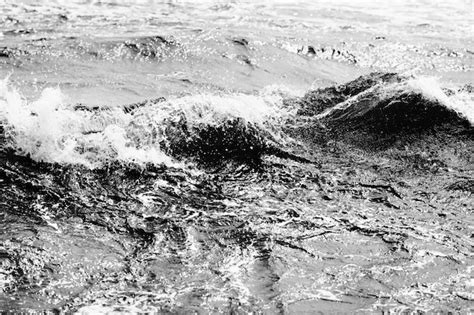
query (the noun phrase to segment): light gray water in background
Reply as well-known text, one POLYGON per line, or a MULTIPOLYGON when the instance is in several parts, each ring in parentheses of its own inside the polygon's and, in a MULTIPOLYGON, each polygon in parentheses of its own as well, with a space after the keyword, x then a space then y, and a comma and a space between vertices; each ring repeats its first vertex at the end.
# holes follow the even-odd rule
POLYGON ((448 82, 461 83, 472 83, 473 59, 473 10, 471 1, 267 1, 260 2, 218 1, 189 2, 173 1, 5 1, 0 7, 0 46, 12 49, 17 57, 10 59, 0 58, 0 77, 13 72, 11 79, 27 96, 36 94, 47 86, 59 86, 73 101, 105 105, 123 104, 152 97, 222 90, 251 92, 260 90, 265 86, 277 84, 302 92, 309 88, 346 81, 370 70, 394 71, 403 73, 435 75, 448 82), (151 36, 161 36, 171 44, 149 42, 151 36), (304 45, 314 47, 315 55, 301 56, 308 52, 304 45), (125 46, 124 42, 134 42, 138 50, 125 46), (234 43, 242 39, 248 42, 247 47, 234 43))
POLYGON ((0 311, 26 312, 131 313, 259 314, 425 312, 472 312, 473 292, 473 133, 457 137, 434 132, 412 141, 399 140, 373 151, 339 140, 317 143, 316 118, 299 116, 284 100, 304 95, 306 91, 341 84, 373 71, 394 72, 413 77, 405 83, 386 85, 357 99, 362 105, 398 96, 401 89, 438 102, 461 113, 470 124, 474 121, 472 85, 474 65, 473 1, 188 1, 0 1, 0 79, 0 107, 0 311), (318 163, 306 163, 267 154, 259 171, 246 164, 226 163, 219 168, 204 167, 192 160, 173 158, 160 150, 164 128, 183 117, 195 129, 217 126, 235 118, 251 123, 284 147, 318 163), (124 114, 120 106, 161 97, 168 99, 124 114), (76 105, 115 107, 109 111, 75 111, 76 105))

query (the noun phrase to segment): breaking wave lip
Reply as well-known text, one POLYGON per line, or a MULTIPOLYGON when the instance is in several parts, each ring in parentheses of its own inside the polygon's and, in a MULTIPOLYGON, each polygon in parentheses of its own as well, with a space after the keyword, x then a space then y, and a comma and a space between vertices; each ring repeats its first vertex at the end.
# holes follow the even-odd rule
POLYGON ((34 160, 55 163, 80 164, 90 168, 95 168, 114 161, 141 164, 149 163, 180 167, 184 166, 183 158, 194 157, 217 158, 221 157, 230 158, 253 155, 257 158, 261 155, 268 141, 277 141, 282 138, 279 132, 281 121, 291 113, 281 108, 281 95, 270 91, 260 95, 219 95, 203 94, 166 100, 162 99, 148 101, 123 107, 109 107, 105 110, 70 105, 65 95, 58 88, 45 88, 38 100, 29 103, 15 90, 8 86, 8 80, 4 79, 0 85, 0 124, 3 130, 3 146, 8 147, 20 154, 28 156, 34 160))

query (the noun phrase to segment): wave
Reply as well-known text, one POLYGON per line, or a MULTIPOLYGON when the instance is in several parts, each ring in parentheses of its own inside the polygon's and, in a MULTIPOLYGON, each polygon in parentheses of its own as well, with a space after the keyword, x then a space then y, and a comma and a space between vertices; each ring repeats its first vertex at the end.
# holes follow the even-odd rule
POLYGON ((299 115, 312 117, 324 126, 325 139, 334 138, 366 147, 379 148, 385 148, 396 143, 403 145, 409 140, 419 140, 429 134, 442 139, 451 139, 457 137, 473 139, 474 109, 469 89, 461 89, 457 91, 442 89, 433 78, 417 78, 405 76, 394 73, 372 73, 345 84, 308 92, 305 96, 291 102, 299 107, 299 115))
POLYGON ((324 113, 319 114, 318 118, 324 118, 333 121, 355 121, 363 117, 367 121, 366 125, 370 125, 367 119, 376 124, 382 121, 385 123, 385 128, 402 128, 425 127, 430 124, 434 125, 445 122, 453 124, 462 123, 474 124, 474 110, 468 102, 461 102, 455 98, 449 98, 446 92, 442 90, 433 78, 419 78, 405 77, 394 74, 382 74, 376 73, 353 81, 337 89, 339 95, 343 96, 344 100, 324 113))
POLYGON ((397 82, 401 81, 401 77, 395 73, 373 73, 369 75, 362 76, 355 80, 341 85, 318 89, 309 92, 299 99, 288 100, 294 103, 298 108, 298 114, 306 116, 311 116, 322 113, 323 111, 347 100, 352 97, 357 95, 379 84, 386 83, 397 82))
POLYGON ((28 156, 37 161, 58 163, 81 164, 91 168, 99 167, 114 161, 143 164, 148 163, 183 166, 182 161, 187 158, 201 162, 208 162, 221 159, 253 161, 258 159, 274 143, 283 140, 280 126, 285 117, 291 113, 281 108, 281 96, 274 93, 253 96, 240 94, 219 96, 206 94, 164 100, 163 98, 125 106, 105 107, 91 107, 67 104, 67 98, 59 89, 47 88, 36 102, 28 102, 4 80, 0 88, 0 119, 3 131, 2 147, 12 149, 19 154, 28 156))
POLYGON ((46 88, 39 99, 33 102, 28 102, 4 80, 0 86, 0 107, 2 146, 38 161, 57 163, 81 164, 91 168, 101 167, 116 161, 141 164, 151 163, 182 167, 190 161, 205 164, 235 161, 253 164, 259 163, 264 155, 272 155, 301 162, 311 162, 311 160, 293 153, 299 145, 306 146, 305 151, 316 150, 307 139, 308 131, 324 142, 335 139, 369 148, 387 148, 397 143, 403 146, 409 141, 419 140, 433 134, 437 145, 451 141, 455 138, 472 140, 474 116, 472 102, 472 94, 469 89, 443 90, 433 79, 408 77, 393 73, 373 73, 341 85, 314 90, 299 98, 290 98, 280 91, 268 90, 257 95, 235 94, 205 94, 166 99, 160 98, 124 106, 90 107, 81 104, 72 106, 59 89, 46 88))
MULTIPOLYGON (((297 54, 308 57, 328 60, 332 60, 354 64, 358 63, 356 56, 348 50, 336 47, 327 46, 323 46, 319 47, 310 45, 305 45, 296 49, 297 54)), ((288 45, 283 45, 288 51, 293 52, 294 48, 288 45)))
POLYGON ((181 45, 173 36, 165 36, 158 35, 154 36, 147 36, 134 38, 122 41, 109 41, 102 43, 95 43, 91 42, 85 45, 77 46, 86 53, 95 57, 109 59, 117 59, 121 58, 151 60, 162 60, 170 56, 170 58, 185 54, 181 45))
POLYGON ((16 48, 9 47, 5 46, 1 47, 0 48, 0 58, 10 58, 22 56, 30 54, 27 51, 16 48))
POLYGON ((94 59, 105 60, 123 60, 150 61, 163 61, 186 56, 185 48, 173 36, 165 36, 157 35, 155 36, 148 36, 136 37, 127 39, 117 38, 106 40, 99 40, 93 41, 73 36, 68 36, 60 38, 43 37, 29 40, 25 43, 20 43, 13 46, 0 46, 0 58, 11 59, 18 59, 25 56, 39 56, 51 54, 54 55, 59 54, 66 55, 70 58, 74 58, 82 56, 88 56, 94 59))

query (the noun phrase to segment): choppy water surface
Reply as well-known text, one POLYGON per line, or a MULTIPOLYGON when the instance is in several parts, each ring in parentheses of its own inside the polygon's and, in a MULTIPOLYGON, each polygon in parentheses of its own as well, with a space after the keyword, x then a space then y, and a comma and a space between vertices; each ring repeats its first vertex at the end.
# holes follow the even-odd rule
POLYGON ((473 311, 473 241, 474 140, 472 2, 393 1, 389 4, 375 1, 286 1, 251 3, 232 1, 201 2, 105 1, 8 1, 0 3, 0 296, 0 311, 25 312, 76 312, 86 314, 121 312, 196 313, 352 313, 473 311))

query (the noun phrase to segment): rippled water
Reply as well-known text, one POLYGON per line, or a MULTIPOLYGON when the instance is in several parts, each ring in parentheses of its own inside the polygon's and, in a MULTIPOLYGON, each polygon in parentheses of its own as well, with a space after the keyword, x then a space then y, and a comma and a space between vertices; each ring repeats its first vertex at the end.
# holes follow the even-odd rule
POLYGON ((472 5, 471 1, 338 1, 329 3, 321 1, 212 2, 150 1, 7 1, 0 4, 0 148, 0 311, 24 312, 131 313, 350 313, 473 312, 473 150, 474 138, 472 5))

